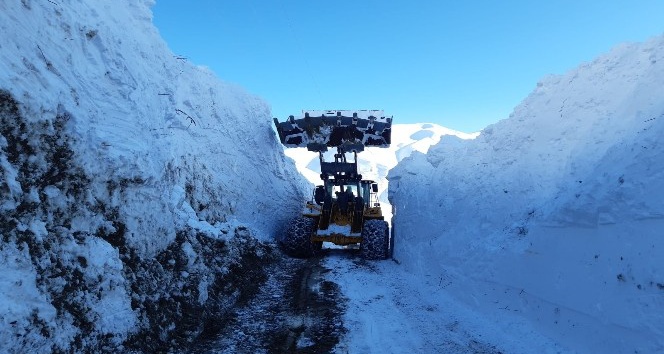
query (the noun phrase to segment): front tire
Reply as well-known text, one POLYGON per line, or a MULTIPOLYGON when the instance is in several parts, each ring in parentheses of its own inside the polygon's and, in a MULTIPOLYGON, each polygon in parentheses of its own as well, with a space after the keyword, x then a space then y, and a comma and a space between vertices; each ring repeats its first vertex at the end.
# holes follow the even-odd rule
POLYGON ((312 242, 311 237, 316 228, 315 219, 301 216, 291 221, 281 242, 282 249, 288 256, 299 258, 308 258, 319 254, 322 246, 322 242, 312 242))
POLYGON ((362 258, 372 260, 380 260, 387 259, 389 255, 390 242, 389 237, 389 227, 386 221, 382 220, 369 220, 365 222, 362 232, 362 241, 360 247, 360 254, 362 258))

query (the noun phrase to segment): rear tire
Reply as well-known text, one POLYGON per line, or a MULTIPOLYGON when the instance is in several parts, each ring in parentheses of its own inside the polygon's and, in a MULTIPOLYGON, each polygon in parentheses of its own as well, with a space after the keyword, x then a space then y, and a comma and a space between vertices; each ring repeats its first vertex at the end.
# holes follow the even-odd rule
POLYGON ((381 260, 389 258, 389 247, 390 243, 389 236, 389 228, 387 222, 383 220, 369 220, 365 222, 362 232, 362 241, 360 247, 360 254, 364 259, 375 260, 381 260))
POLYGON ((291 221, 281 242, 282 249, 288 256, 299 258, 308 258, 319 254, 322 246, 322 242, 312 242, 311 238, 316 226, 315 219, 301 216, 291 221))

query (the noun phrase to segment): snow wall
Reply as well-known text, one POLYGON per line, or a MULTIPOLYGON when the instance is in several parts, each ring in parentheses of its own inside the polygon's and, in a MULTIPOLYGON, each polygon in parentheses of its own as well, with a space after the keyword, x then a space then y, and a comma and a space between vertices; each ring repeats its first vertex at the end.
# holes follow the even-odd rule
POLYGON ((565 74, 545 78, 508 118, 488 127, 474 141, 445 136, 426 155, 415 153, 389 172, 391 203, 397 206, 394 222, 396 239, 395 258, 419 276, 439 279, 442 286, 488 317, 494 317, 504 324, 511 317, 518 323, 524 319, 572 350, 584 353, 664 353, 664 142, 664 97, 661 86, 664 81, 664 37, 657 37, 646 43, 622 45, 595 60, 565 74))
POLYGON ((243 297, 248 285, 257 284, 262 277, 260 263, 268 260, 272 248, 264 245, 300 207, 306 184, 286 157, 272 128, 269 105, 239 88, 219 81, 213 73, 171 53, 153 25, 150 0, 95 1, 0 1, 0 238, 0 352, 167 350, 178 348, 203 331, 213 330, 217 317, 243 297))

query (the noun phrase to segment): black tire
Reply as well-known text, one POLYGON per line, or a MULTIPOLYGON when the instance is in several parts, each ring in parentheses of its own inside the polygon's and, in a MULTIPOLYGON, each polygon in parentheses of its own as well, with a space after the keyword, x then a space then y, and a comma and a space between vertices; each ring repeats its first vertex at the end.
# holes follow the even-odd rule
POLYGON ((383 220, 369 220, 365 222, 362 232, 362 241, 360 247, 360 254, 362 258, 372 260, 378 260, 387 259, 389 256, 389 228, 387 222, 383 220))
POLYGON ((311 242, 311 236, 315 229, 315 218, 299 217, 291 221, 281 242, 282 248, 287 255, 298 258, 308 258, 319 254, 322 246, 322 242, 311 242))

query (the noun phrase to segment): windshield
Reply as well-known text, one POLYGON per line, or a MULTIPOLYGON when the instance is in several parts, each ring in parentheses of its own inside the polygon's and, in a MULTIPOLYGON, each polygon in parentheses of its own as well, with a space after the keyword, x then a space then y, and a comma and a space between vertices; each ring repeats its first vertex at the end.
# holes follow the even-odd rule
POLYGON ((353 198, 357 197, 358 196, 363 196, 360 194, 358 195, 358 189, 361 192, 358 188, 358 186, 354 184, 344 184, 346 185, 334 186, 333 189, 334 195, 337 196, 342 193, 345 193, 349 195, 352 194, 353 198))

